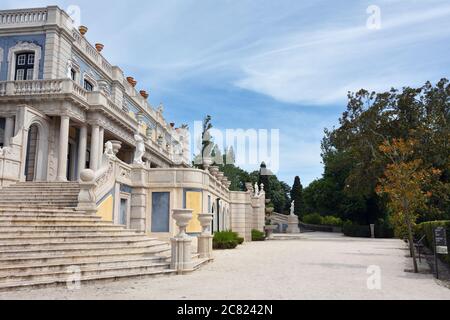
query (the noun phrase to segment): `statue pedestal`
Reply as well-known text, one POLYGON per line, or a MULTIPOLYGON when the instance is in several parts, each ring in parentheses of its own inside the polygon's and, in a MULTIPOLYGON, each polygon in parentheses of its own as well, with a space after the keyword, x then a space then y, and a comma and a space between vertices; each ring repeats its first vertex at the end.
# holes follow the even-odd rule
POLYGON ((300 233, 299 224, 299 220, 298 216, 294 215, 290 215, 289 217, 288 215, 288 227, 286 233, 291 234, 298 234, 300 233))

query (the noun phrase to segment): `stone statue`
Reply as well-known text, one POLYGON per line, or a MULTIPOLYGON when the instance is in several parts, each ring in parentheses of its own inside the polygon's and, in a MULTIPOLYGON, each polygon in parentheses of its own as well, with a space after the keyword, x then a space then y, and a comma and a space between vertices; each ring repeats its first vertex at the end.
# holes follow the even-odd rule
POLYGON ((295 201, 292 201, 291 206, 290 212, 291 216, 295 216, 295 201))
POLYGON ((162 103, 161 102, 157 109, 157 112, 162 115, 164 112, 164 107, 162 103))
POLYGON ((255 193, 255 197, 258 197, 260 194, 259 187, 257 183, 256 182, 254 187, 255 193))
POLYGON ((136 147, 133 164, 143 165, 144 163, 142 159, 145 153, 145 146, 143 138, 139 135, 137 133, 134 137, 136 142, 136 147))
POLYGON ((114 157, 115 155, 113 145, 111 141, 108 141, 105 143, 105 147, 104 154, 109 157, 114 157))

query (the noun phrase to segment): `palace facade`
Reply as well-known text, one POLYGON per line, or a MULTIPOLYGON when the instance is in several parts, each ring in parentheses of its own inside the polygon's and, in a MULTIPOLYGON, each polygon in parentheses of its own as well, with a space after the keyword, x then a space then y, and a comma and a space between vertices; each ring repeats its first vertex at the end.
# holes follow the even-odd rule
MULTIPOLYGON (((250 185, 247 192, 230 192, 228 180, 214 167, 207 167, 205 171, 192 168, 189 151, 189 133, 187 127, 178 128, 166 121, 162 105, 155 107, 148 102, 148 92, 139 89, 135 78, 125 76, 120 67, 112 65, 102 54, 103 46, 99 44, 93 45, 86 38, 87 27, 73 28, 71 19, 66 12, 55 6, 43 8, 0 11, 0 187, 3 191, 17 187, 57 185, 63 190, 65 185, 79 189, 78 197, 71 203, 65 203, 64 199, 44 198, 36 206, 64 209, 71 208, 80 212, 96 215, 106 220, 166 241, 178 231, 171 215, 174 209, 192 209, 194 214, 187 229, 188 234, 195 235, 202 231, 197 215, 201 213, 214 213, 213 231, 233 229, 250 242, 252 229, 264 230, 265 192, 256 192, 250 185)), ((11 206, 6 199, 0 199, 0 205, 11 206)), ((25 197, 22 202, 35 203, 25 197)))

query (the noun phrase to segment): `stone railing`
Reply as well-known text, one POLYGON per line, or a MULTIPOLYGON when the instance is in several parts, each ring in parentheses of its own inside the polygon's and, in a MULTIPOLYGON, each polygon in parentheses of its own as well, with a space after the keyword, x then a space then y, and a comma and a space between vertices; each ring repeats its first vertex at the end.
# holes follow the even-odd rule
POLYGON ((93 46, 80 34, 78 30, 75 29, 71 32, 75 40, 74 44, 84 55, 94 62, 96 66, 97 66, 107 75, 112 79, 113 73, 113 68, 111 64, 96 50, 94 46, 93 46))
POLYGON ((30 96, 37 95, 60 94, 72 94, 84 101, 87 101, 87 92, 76 83, 70 79, 56 79, 54 80, 43 80, 21 81, 12 81, 0 82, 0 96, 30 96))
POLYGON ((13 10, 9 11, 9 10, 0 12, 0 27, 7 25, 7 26, 14 25, 26 25, 43 24, 47 22, 48 14, 46 7, 41 9, 33 9, 13 10))
POLYGON ((78 199, 78 210, 87 212, 91 214, 96 213, 98 204, 97 202, 110 192, 115 187, 116 181, 130 185, 132 184, 131 178, 132 166, 125 163, 114 156, 103 154, 102 165, 100 169, 95 172, 89 169, 83 170, 80 176, 80 193, 78 199))
POLYGON ((229 200, 229 189, 223 182, 206 171, 192 168, 159 168, 157 169, 150 169, 148 175, 149 186, 157 188, 159 187, 164 188, 187 188, 207 190, 225 200, 229 200))

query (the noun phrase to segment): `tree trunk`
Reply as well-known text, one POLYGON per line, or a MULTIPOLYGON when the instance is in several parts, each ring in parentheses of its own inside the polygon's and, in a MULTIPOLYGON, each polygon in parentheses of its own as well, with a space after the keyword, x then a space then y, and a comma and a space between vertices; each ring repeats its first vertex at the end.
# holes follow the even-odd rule
POLYGON ((413 259, 414 268, 414 272, 417 273, 419 272, 418 267, 417 260, 415 252, 413 236, 412 225, 410 220, 408 216, 406 219, 407 221, 408 233, 410 249, 411 255, 413 259))

